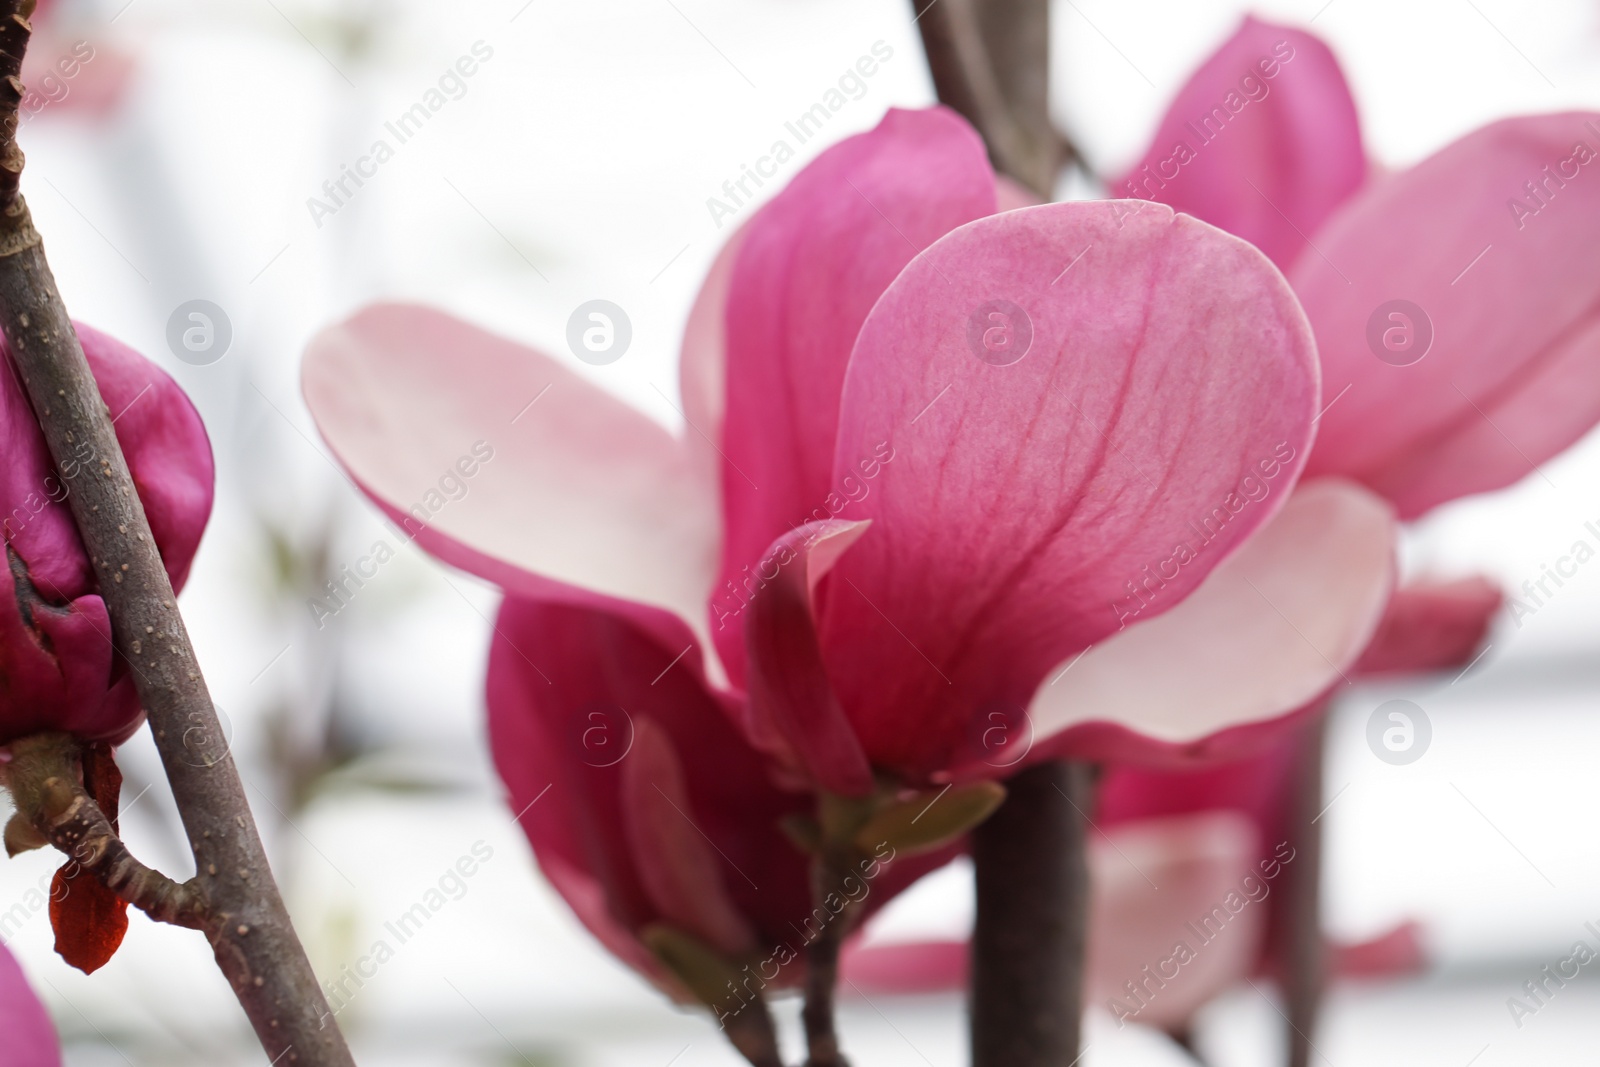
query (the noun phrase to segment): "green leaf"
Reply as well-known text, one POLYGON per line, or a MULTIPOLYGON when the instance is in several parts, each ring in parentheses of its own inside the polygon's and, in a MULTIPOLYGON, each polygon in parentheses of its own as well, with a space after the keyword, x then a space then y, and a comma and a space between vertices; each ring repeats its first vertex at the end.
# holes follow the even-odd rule
POLYGON ((728 999, 731 982, 735 988, 744 976, 740 966, 690 934, 665 923, 656 923, 645 927, 640 934, 641 939, 661 963, 685 985, 692 994, 704 1004, 713 1008, 728 999))
POLYGON ((860 829, 854 840, 858 848, 869 854, 887 842, 898 854, 915 854, 936 849, 956 840, 986 819, 1005 798, 1005 788, 996 783, 984 781, 948 787, 943 791, 920 791, 907 798, 892 802, 877 813, 860 829))

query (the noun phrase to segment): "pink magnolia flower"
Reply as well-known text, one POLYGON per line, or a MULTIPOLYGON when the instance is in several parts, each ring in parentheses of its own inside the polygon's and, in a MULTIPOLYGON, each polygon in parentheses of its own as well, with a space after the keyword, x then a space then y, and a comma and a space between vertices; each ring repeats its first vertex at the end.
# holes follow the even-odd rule
MULTIPOLYGON (((52 462, 30 404, 5 351, 0 348, 0 436, 0 522, 8 565, 0 577, 0 597, 9 605, 0 618, 0 745, 32 733, 63 730, 90 741, 122 742, 143 720, 126 661, 114 652, 109 621, 98 587, 113 575, 89 561, 66 502, 78 478, 100 477, 100 459, 87 446, 59 470, 52 462)), ((102 395, 115 420, 115 429, 174 587, 182 588, 209 515, 213 494, 213 460, 204 426, 186 396, 163 371, 115 339, 78 323, 76 328, 102 395)))
MULTIPOLYGON (((977 136, 949 111, 892 112, 878 128, 828 149, 734 235, 717 259, 689 318, 681 370, 686 434, 676 438, 545 355, 421 307, 373 306, 315 338, 303 365, 306 400, 327 441, 364 490, 426 550, 507 590, 492 653, 489 698, 495 758, 545 870, 578 914, 614 951, 650 972, 640 933, 661 920, 737 955, 805 905, 798 854, 774 832, 776 819, 812 803, 799 790, 861 797, 886 778, 915 788, 956 776, 1005 776, 1016 762, 993 751, 994 715, 1007 724, 1063 664, 1128 621, 1172 609, 1284 505, 1309 445, 1318 385, 1309 331, 1280 274, 1247 243, 1165 209, 1093 202, 997 212, 996 181, 977 136), (637 752, 597 777, 571 742, 571 716, 597 701, 629 710, 637 752), (707 855, 660 804, 661 781, 681 782, 690 812, 725 857, 707 855)), ((1297 508, 1298 558, 1276 543, 1241 572, 1286 601, 1323 601, 1332 629, 1370 631, 1391 579, 1392 525, 1387 508, 1354 485, 1331 480, 1297 508), (1319 576, 1331 569, 1363 595, 1347 596, 1319 576)), ((1104 723, 1054 722, 1055 744, 1171 747, 1147 705, 1110 706, 1104 723)))
MULTIPOLYGON (((306 397, 330 445, 363 486, 429 550, 524 597, 578 603, 623 615, 729 688, 745 735, 800 779, 848 796, 868 791, 874 770, 913 784, 982 766, 988 709, 1024 706, 1049 673, 1138 613, 1153 616, 1176 604, 1282 506, 1308 446, 1316 395, 1314 357, 1303 320, 1280 275, 1251 247, 1181 215, 1104 203, 1057 204, 995 214, 995 182, 977 137, 950 113, 894 111, 879 128, 827 150, 738 233, 715 265, 689 323, 682 374, 690 437, 677 440, 539 354, 416 307, 371 308, 314 340, 305 364, 306 397), (441 508, 412 508, 475 440, 495 443, 468 496, 441 508), (984 346, 1003 343, 1015 329, 1016 355, 984 346)), ((1388 582, 1388 518, 1355 488, 1339 483, 1320 494, 1299 562, 1275 554, 1256 578, 1293 585, 1306 563, 1346 551, 1324 530, 1361 531, 1360 566, 1388 582)), ((1110 706, 1104 713, 1137 737, 1147 724, 1110 706)))
POLYGON ((0 944, 0 1033, 5 1037, 0 1043, 0 1067, 61 1067, 61 1054, 59 1040, 50 1018, 29 985, 20 967, 4 946, 0 944))

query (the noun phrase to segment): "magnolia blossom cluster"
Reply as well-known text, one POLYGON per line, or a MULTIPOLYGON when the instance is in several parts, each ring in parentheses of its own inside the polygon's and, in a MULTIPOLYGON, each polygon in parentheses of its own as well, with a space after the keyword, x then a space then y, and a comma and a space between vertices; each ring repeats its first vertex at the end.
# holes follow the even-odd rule
MULTIPOLYGON (((1229 893, 1244 877, 1291 862, 1285 846, 1296 749, 1333 687, 1355 673, 1436 669, 1471 657, 1501 599, 1483 579, 1395 586, 1398 525, 1452 499, 1509 485, 1600 419, 1600 337, 1590 280, 1600 275, 1600 189, 1561 172, 1536 230, 1514 204, 1551 161, 1572 158, 1595 117, 1577 112, 1506 120, 1471 133, 1407 170, 1385 175, 1367 162, 1353 100, 1330 49, 1309 34, 1250 19, 1182 88, 1145 157, 1111 187, 1140 199, 1034 204, 991 170, 979 137, 948 110, 891 111, 878 127, 825 150, 732 236, 712 266, 686 327, 680 385, 689 433, 674 437, 546 356, 419 305, 373 306, 318 337, 305 356, 305 395, 324 435, 355 479, 394 517, 459 446, 495 424, 501 456, 476 493, 417 533, 420 545, 506 590, 490 654, 488 696, 493 753, 543 870, 598 939, 676 996, 715 1004, 683 966, 685 938, 728 975, 772 955, 812 907, 805 874, 816 843, 782 829, 827 804, 1001 778, 1036 760, 1072 758, 1104 767, 1097 805, 1113 844, 1164 891, 1119 882, 1118 865, 1095 853, 1090 988, 1120 1016, 1177 1028, 1222 987, 1274 962, 1282 896, 1229 893), (593 708, 625 708, 635 735, 627 758, 598 767, 575 741, 593 708), (1157 986, 1138 979, 1208 913, 1230 928, 1157 986), (876 447, 893 451, 858 495, 837 488, 876 447), (1026 741, 997 759, 994 722, 1025 723, 1026 741), (550 391, 557 401, 511 425, 529 398, 550 391)), ((852 949, 846 969, 873 988, 927 987, 961 980, 962 945, 852 949)), ((1407 927, 1336 957, 1367 970, 1415 963, 1415 931, 1407 927)), ((962 846, 958 836, 887 866, 871 907, 962 846)))
MULTIPOLYGON (((1487 580, 1396 582, 1399 525, 1454 499, 1510 485, 1600 420, 1600 182, 1584 181, 1600 115, 1565 113, 1508 119, 1472 132, 1404 171, 1383 173, 1365 157, 1356 109, 1333 53, 1312 35, 1250 19, 1181 89, 1144 158, 1110 189, 1136 198, 1036 204, 994 173, 978 134, 947 109, 892 110, 877 127, 823 151, 729 237, 695 301, 683 341, 680 388, 689 432, 673 435, 551 357, 421 305, 376 304, 319 334, 304 356, 304 394, 324 437, 355 480, 422 548, 504 589, 488 659, 487 699, 493 759, 544 874, 598 940, 677 999, 703 1003, 744 1043, 749 1006, 805 978, 808 953, 962 850, 1009 775, 1039 760, 1074 759, 1103 767, 1096 803, 1106 839, 1092 844, 1090 992, 1119 1017, 1178 1029, 1228 984, 1279 965, 1296 753, 1336 686, 1359 674, 1437 669, 1471 659, 1502 599, 1487 580), (417 509, 470 442, 491 440, 493 460, 450 505, 417 509), (830 890, 818 869, 855 879, 830 890)), ((116 742, 140 719, 94 589, 104 575, 54 497, 6 535, 14 612, 0 614, 0 742, 45 728, 116 742)), ((210 505, 210 459, 197 418, 169 382, 107 338, 82 330, 109 405, 174 580, 181 582, 210 505)), ((851 947, 844 970, 866 988, 929 988, 962 980, 964 945, 851 947)), ((53 475, 25 398, 0 381, 1 504, 24 505, 53 475)), ((1415 931, 1406 927, 1334 958, 1367 971, 1415 964, 1415 931)))

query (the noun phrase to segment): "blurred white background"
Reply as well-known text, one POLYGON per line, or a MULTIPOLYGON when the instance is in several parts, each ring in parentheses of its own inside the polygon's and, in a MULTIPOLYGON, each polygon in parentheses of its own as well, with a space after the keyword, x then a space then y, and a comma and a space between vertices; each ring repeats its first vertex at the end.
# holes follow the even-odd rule
MULTIPOLYGON (((705 205, 878 40, 894 55, 782 176, 837 138, 873 126, 889 106, 923 106, 933 98, 906 0, 139 0, 90 0, 57 7, 37 59, 87 40, 97 55, 21 135, 30 160, 23 184, 71 311, 157 359, 195 398, 217 448, 219 496, 183 605, 295 916, 321 975, 333 978, 479 840, 494 851, 467 891, 366 983, 342 1016, 363 1065, 678 1065, 736 1063, 703 1017, 675 1010, 598 948, 539 877, 484 755, 481 682, 494 591, 407 548, 321 629, 306 602, 334 570, 362 555, 387 528, 333 466, 298 397, 299 352, 314 331, 376 298, 421 299, 547 350, 672 426, 677 344, 696 286, 723 238, 705 205), (478 41, 493 52, 455 98, 332 215, 316 219, 307 204, 478 41), (618 302, 633 320, 633 345, 620 363, 592 368, 569 357, 562 337, 571 309, 594 297, 618 302), (233 326, 232 346, 220 363, 195 367, 173 358, 164 335, 174 308, 197 297, 221 305, 233 326), (101 110, 78 106, 121 58, 131 63, 120 97, 101 110)), ((1585 977, 1517 1028, 1504 1002, 1600 919, 1600 802, 1591 786, 1600 744, 1600 567, 1583 570, 1522 625, 1503 619, 1484 658, 1461 677, 1347 693, 1334 723, 1328 774, 1327 922, 1341 936, 1367 936, 1404 917, 1423 921, 1438 968, 1416 981, 1336 988, 1318 1048, 1330 1064, 1506 1065, 1590 1059, 1600 984, 1585 977), (1371 708, 1395 695, 1417 700, 1433 720, 1433 747, 1419 763, 1395 768, 1372 757, 1362 735, 1371 708)), ((1600 104, 1600 5, 1590 0, 1286 0, 1252 5, 1258 15, 1312 28, 1332 44, 1353 84, 1373 157, 1402 167, 1496 116, 1600 104)), ((36 912, 6 935, 59 1022, 73 1067, 263 1062, 201 938, 135 916, 122 953, 91 979, 70 970, 51 952, 48 917, 36 912)), ((1221 0, 1056 0, 1053 43, 1056 116, 1103 174, 1139 155, 1173 92, 1247 9, 1221 0)), ((1407 568, 1446 575, 1485 571, 1514 589, 1561 553, 1600 512, 1600 438, 1594 437, 1515 488, 1446 508, 1411 534, 1407 568)), ((859 1067, 966 1063, 959 998, 877 998, 847 1002, 845 1040, 859 1067)), ((185 877, 188 854, 148 739, 126 747, 125 835, 138 856, 185 877)), ((1274 1063, 1275 1010, 1248 987, 1209 1010, 1200 1038, 1217 1067, 1274 1063)), ((883 918, 897 936, 960 933, 970 921, 970 889, 961 868, 935 875, 883 918)), ((1091 1065, 1187 1062, 1155 1035, 1101 1028, 1091 1033, 1091 1065)), ((57 864, 41 852, 0 864, 0 915, 10 914, 57 864)))

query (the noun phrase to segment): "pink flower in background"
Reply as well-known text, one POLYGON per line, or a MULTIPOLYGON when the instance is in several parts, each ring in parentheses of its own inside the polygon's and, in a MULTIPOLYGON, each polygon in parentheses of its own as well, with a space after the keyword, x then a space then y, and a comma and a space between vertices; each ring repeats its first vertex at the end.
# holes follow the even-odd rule
POLYGON ((1325 43, 1309 33, 1247 17, 1240 29, 1189 78, 1166 112, 1144 156, 1120 179, 1110 182, 1110 195, 1160 202, 1210 222, 1251 242, 1286 272, 1306 247, 1305 234, 1314 233, 1368 178, 1357 113, 1333 54, 1325 43))
MULTIPOLYGON (((106 610, 98 592, 99 582, 116 580, 107 563, 95 568, 88 559, 66 502, 76 479, 100 477, 100 460, 88 448, 58 470, 53 464, 28 400, 7 354, 0 350, 4 366, 0 373, 0 529, 3 533, 8 567, 0 575, 0 596, 9 606, 0 617, 0 744, 40 731, 66 731, 88 740, 121 743, 143 720, 125 660, 114 653, 106 610)), ((75 326, 104 399, 116 420, 115 429, 175 589, 182 587, 209 516, 213 495, 213 461, 204 425, 186 396, 164 372, 118 341, 81 324, 75 326)))
POLYGON ((126 95, 137 66, 137 57, 107 35, 105 26, 96 25, 91 33, 85 24, 73 21, 70 14, 64 23, 54 2, 40 2, 29 20, 35 30, 23 63, 22 76, 25 87, 18 113, 22 123, 44 114, 57 115, 72 114, 103 118, 113 110, 126 95))
MULTIPOLYGON (((1263 948, 1281 934, 1279 905, 1300 855, 1282 836, 1262 847, 1257 821, 1229 808, 1167 815, 1152 805, 1147 816, 1102 828, 1089 842, 1091 897, 1086 983, 1087 1005, 1119 1020, 1182 1032, 1198 1008, 1257 969, 1263 948)), ((968 982, 968 941, 874 941, 871 932, 846 949, 842 969, 848 984, 866 994, 930 992, 964 988, 968 982)), ((1422 957, 1417 926, 1407 923, 1361 944, 1328 942, 1331 971, 1349 977, 1389 975, 1418 969, 1422 957)), ((1219 766, 1194 773, 1248 801, 1246 792, 1261 775, 1241 775, 1235 766, 1219 766)))
POLYGON ((0 1036, 0 1067, 59 1067, 61 1060, 60 1043, 51 1020, 29 985, 20 967, 4 946, 0 944, 0 1036))
POLYGON ((1600 268, 1600 181, 1590 165, 1600 154, 1600 113, 1577 112, 1506 119, 1472 132, 1404 171, 1369 178, 1348 86, 1326 46, 1306 33, 1249 19, 1180 91, 1147 154, 1126 179, 1140 195, 1192 214, 1258 244, 1286 272, 1317 336, 1326 405, 1305 476, 1334 474, 1356 480, 1389 499, 1407 520, 1452 499, 1509 485, 1577 440, 1600 416, 1600 311, 1593 282, 1600 268), (1249 78, 1261 87, 1258 98, 1214 118, 1210 141, 1201 144, 1194 123, 1249 78), (1169 181, 1161 162, 1186 137, 1195 157, 1169 181), (1295 55, 1268 80, 1254 64, 1283 44, 1295 55))
MULTIPOLYGON (((1282 889, 1281 874, 1296 856, 1289 848, 1262 865, 1255 865, 1255 830, 1244 817, 1227 811, 1144 821, 1106 835, 1093 835, 1089 845, 1091 894, 1086 1003, 1101 1009, 1113 998, 1126 996, 1125 981, 1143 981, 1145 967, 1158 976, 1161 986, 1150 980, 1151 1004, 1131 1020, 1153 1026, 1184 1019, 1209 998, 1219 978, 1229 980, 1249 964, 1267 923, 1264 902, 1282 889), (1228 937, 1216 937, 1179 961, 1172 952, 1177 940, 1198 941, 1192 930, 1162 921, 1175 914, 1198 922, 1231 893, 1238 894, 1237 909, 1226 921, 1228 937)), ((963 987, 967 983, 968 947, 965 941, 897 943, 862 940, 848 949, 843 962, 848 981, 866 993, 933 991, 963 987)))
MULTIPOLYGON (((1401 517, 1414 518, 1451 499, 1507 486, 1568 446, 1600 420, 1600 318, 1593 279, 1600 275, 1600 183, 1585 168, 1600 152, 1600 115, 1577 113, 1506 119, 1469 134, 1408 170, 1369 178, 1348 87, 1325 45, 1308 34, 1250 19, 1181 90, 1149 151, 1126 179, 1143 196, 1178 207, 1258 243, 1285 270, 1314 327, 1322 366, 1325 404, 1305 478, 1331 474, 1357 481, 1390 500, 1401 517), (1211 110, 1232 85, 1250 88, 1241 107, 1211 110), (1175 176, 1162 159, 1192 155, 1175 176), (1256 64, 1267 55, 1279 55, 1275 76, 1256 64), (1212 127, 1196 128, 1200 115, 1213 115, 1212 127), (1186 136, 1193 153, 1175 150, 1186 136)), ((1209 769, 1175 773, 1128 767, 1111 769, 1102 787, 1100 816, 1108 827, 1221 807, 1247 813, 1264 849, 1287 835, 1298 739, 1291 737, 1245 759, 1209 769)), ((1418 583, 1399 589, 1351 675, 1460 668, 1474 658, 1503 597, 1487 579, 1418 583)), ((1360 958, 1381 964, 1416 962, 1416 933, 1401 929, 1360 958)), ((1197 658, 1225 654, 1230 643, 1220 638, 1193 647, 1197 658)), ((1277 944, 1283 915, 1274 909, 1265 948, 1277 944)))

